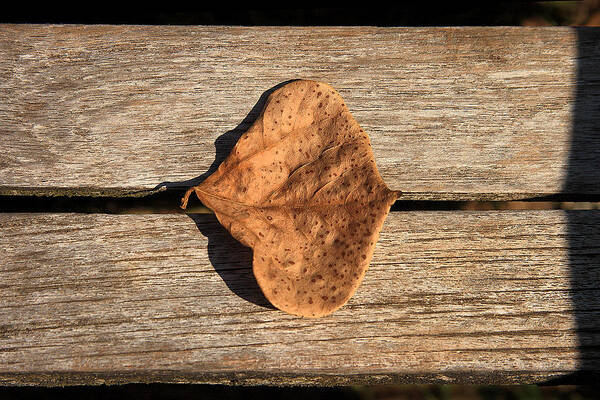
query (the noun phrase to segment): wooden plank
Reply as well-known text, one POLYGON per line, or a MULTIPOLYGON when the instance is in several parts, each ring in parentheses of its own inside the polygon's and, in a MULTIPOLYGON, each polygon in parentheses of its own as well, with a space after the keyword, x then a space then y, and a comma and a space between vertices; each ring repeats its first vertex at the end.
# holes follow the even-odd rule
POLYGON ((0 25, 0 193, 120 195, 142 193, 168 181, 170 186, 187 186, 213 166, 226 156, 232 144, 260 109, 260 105, 245 119, 265 90, 292 78, 323 80, 337 88, 360 124, 371 136, 378 165, 390 188, 406 191, 405 199, 510 199, 559 193, 600 193, 600 176, 592 172, 600 165, 600 78, 600 30, 565 28, 506 28, 242 27, 89 26, 0 25))
POLYGON ((0 214, 1 281, 0 290, 0 384, 57 384, 147 381, 184 382, 256 383, 457 382, 540 382, 572 372, 596 372, 600 369, 598 301, 599 231, 598 215, 589 211, 508 212, 394 212, 388 217, 367 276, 351 301, 331 316, 316 320, 300 318, 269 308, 250 273, 251 252, 232 239, 211 215, 170 215, 0 214))

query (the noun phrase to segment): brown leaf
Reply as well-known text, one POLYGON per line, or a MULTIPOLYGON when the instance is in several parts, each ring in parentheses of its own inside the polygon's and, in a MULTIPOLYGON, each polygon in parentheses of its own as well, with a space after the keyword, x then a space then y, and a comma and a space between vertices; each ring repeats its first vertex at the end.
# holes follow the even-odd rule
POLYGON ((300 79, 283 86, 270 95, 260 116, 241 137, 229 156, 212 175, 199 185, 189 189, 182 201, 182 208, 186 207, 189 195, 194 192, 203 203, 214 211, 221 224, 227 228, 236 239, 253 249, 253 272, 267 299, 276 307, 288 313, 309 317, 320 317, 328 314, 345 304, 359 286, 369 265, 384 219, 400 193, 388 189, 377 170, 368 136, 353 118, 340 95, 328 84, 300 79))

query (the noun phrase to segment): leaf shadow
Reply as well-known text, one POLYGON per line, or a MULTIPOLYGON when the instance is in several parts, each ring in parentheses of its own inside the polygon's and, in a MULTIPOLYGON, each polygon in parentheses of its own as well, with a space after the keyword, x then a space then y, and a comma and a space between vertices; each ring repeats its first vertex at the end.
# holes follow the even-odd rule
POLYGON ((214 214, 187 214, 194 222, 201 233, 208 238, 208 245, 207 247, 209 259, 215 270, 223 280, 229 289, 238 296, 247 301, 259 306, 266 308, 275 309, 264 296, 252 272, 252 250, 242 244, 232 237, 229 233, 219 222, 214 214))
MULTIPOLYGON (((188 214, 199 230, 208 240, 208 254, 211 264, 231 291, 245 300, 265 308, 275 309, 264 296, 254 277, 252 270, 252 250, 235 240, 226 229, 222 227, 215 216, 211 214, 188 214)), ((279 88, 297 79, 293 79, 278 84, 264 92, 245 118, 234 128, 217 137, 214 143, 215 149, 215 158, 208 170, 199 176, 183 181, 167 181, 159 184, 153 189, 156 191, 161 190, 174 191, 198 185, 216 171, 221 164, 227 157, 243 133, 256 121, 263 109, 269 95, 279 88)))
POLYGON ((262 93, 259 99, 246 116, 234 129, 228 131, 217 137, 214 143, 215 149, 215 158, 208 170, 199 176, 183 181, 168 181, 162 182, 152 189, 154 192, 164 188, 168 190, 186 188, 198 185, 216 171, 221 164, 227 157, 242 135, 256 120, 262 111, 269 95, 281 87, 289 83, 296 81, 298 79, 292 79, 278 84, 262 93))

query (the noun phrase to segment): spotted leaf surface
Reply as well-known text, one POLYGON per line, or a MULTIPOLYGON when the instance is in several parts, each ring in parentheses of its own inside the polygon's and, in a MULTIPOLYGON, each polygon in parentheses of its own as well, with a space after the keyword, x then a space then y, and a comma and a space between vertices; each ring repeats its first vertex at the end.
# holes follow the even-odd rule
POLYGON ((388 189, 377 170, 368 135, 353 118, 340 95, 330 86, 320 82, 301 80, 286 84, 270 95, 260 116, 241 137, 229 156, 212 175, 199 185, 190 189, 182 201, 184 209, 190 193, 195 193, 204 204, 214 211, 219 221, 239 241, 253 249, 253 272, 266 298, 276 307, 288 313, 309 317, 320 317, 331 313, 345 304, 359 286, 368 268, 383 222, 399 193, 388 189))

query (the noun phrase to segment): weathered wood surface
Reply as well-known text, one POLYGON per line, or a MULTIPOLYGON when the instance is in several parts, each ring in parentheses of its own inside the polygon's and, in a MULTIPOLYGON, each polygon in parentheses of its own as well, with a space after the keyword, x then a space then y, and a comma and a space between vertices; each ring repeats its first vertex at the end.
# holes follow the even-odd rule
POLYGON ((314 320, 295 317, 267 307, 250 272, 251 252, 236 242, 220 227, 212 215, 168 215, 0 214, 0 322, 0 384, 46 384, 159 381, 274 383, 415 382, 539 382, 571 372, 600 368, 600 354, 582 352, 588 346, 593 350, 599 345, 598 246, 586 241, 600 233, 594 212, 568 211, 506 212, 392 212, 386 222, 370 268, 360 288, 348 304, 329 317, 314 320))
POLYGON ((600 164, 600 88, 600 30, 564 28, 344 28, 252 27, 64 26, 0 25, 0 193, 82 194, 121 194, 153 189, 163 182, 186 182, 206 172, 215 159, 215 139, 218 159, 222 159, 249 119, 243 120, 266 90, 289 79, 304 78, 329 82, 341 93, 357 120, 371 136, 377 163, 389 187, 407 192, 405 198, 504 199, 560 193, 600 193, 600 175, 594 172, 600 164))

